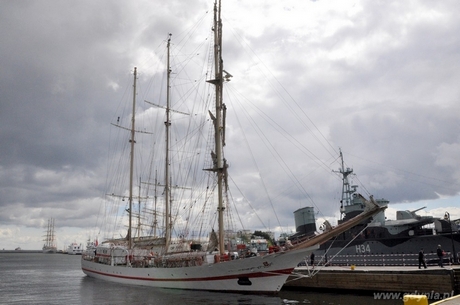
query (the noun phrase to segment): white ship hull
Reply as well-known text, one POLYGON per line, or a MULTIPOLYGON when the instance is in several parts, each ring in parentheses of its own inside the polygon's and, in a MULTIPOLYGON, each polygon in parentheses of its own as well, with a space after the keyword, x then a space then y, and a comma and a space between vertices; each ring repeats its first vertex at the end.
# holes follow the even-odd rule
POLYGON ((67 252, 70 255, 82 255, 83 251, 81 244, 79 245, 75 243, 73 243, 68 247, 67 252))
POLYGON ((82 269, 85 274, 91 277, 121 283, 166 288, 181 289, 204 290, 210 291, 276 293, 280 290, 291 273, 298 263, 318 247, 314 246, 310 248, 269 254, 267 255, 216 263, 204 263, 200 266, 168 268, 149 267, 139 268, 127 267, 126 265, 114 266, 102 264, 82 257, 82 269))
POLYGON ((55 247, 43 247, 43 253, 48 254, 53 254, 57 252, 57 248, 55 247))

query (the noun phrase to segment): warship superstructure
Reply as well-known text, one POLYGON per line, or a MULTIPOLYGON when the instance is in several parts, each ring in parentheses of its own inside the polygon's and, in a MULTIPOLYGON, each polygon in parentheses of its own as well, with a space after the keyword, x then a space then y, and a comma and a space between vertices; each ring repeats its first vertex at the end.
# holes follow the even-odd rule
MULTIPOLYGON (((381 264, 382 259, 376 256, 391 256, 394 260, 399 256, 410 254, 418 254, 422 248, 426 254, 435 254, 439 244, 448 254, 448 259, 453 263, 458 263, 460 247, 459 220, 451 220, 448 211, 442 219, 431 216, 422 216, 416 213, 425 208, 424 207, 411 211, 407 210, 399 210, 396 214, 396 220, 387 220, 384 209, 371 219, 362 223, 324 243, 320 247, 315 253, 316 260, 325 262, 336 256, 349 256, 347 262, 351 264, 359 264, 362 260, 362 256, 375 257, 376 264, 381 264)), ((363 211, 364 207, 363 197, 357 191, 358 186, 350 184, 350 177, 353 173, 353 169, 344 167, 342 151, 340 154, 342 165, 338 172, 342 177, 342 195, 340 208, 341 218, 338 222, 339 224, 357 215, 363 211)), ((296 233, 289 238, 293 243, 314 234, 317 230, 315 217, 312 206, 295 210, 296 233)), ((374 199, 381 206, 388 206, 389 201, 385 199, 374 199)), ((319 230, 328 230, 328 223, 319 230)), ((367 264, 372 264, 372 259, 366 259, 367 264)))

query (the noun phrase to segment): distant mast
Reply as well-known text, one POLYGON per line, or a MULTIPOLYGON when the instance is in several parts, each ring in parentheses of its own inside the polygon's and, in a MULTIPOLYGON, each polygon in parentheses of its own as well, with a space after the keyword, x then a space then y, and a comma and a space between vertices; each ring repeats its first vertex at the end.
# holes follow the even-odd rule
POLYGON ((54 218, 50 218, 49 220, 48 218, 47 229, 46 234, 44 239, 45 243, 43 247, 43 252, 46 253, 55 253, 56 251, 55 235, 54 228, 55 220, 54 218))

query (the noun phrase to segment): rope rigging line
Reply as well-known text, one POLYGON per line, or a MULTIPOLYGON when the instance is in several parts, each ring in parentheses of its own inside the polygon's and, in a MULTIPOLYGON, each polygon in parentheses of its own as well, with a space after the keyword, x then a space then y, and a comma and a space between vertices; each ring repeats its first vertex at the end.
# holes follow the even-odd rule
MULTIPOLYGON (((255 58, 257 62, 261 64, 271 77, 274 79, 275 83, 279 85, 283 91, 295 105, 298 111, 295 111, 291 105, 287 101, 278 90, 275 89, 277 87, 270 81, 270 87, 274 89, 279 97, 290 110, 291 108, 291 112, 296 118, 297 116, 299 122, 306 127, 317 140, 330 155, 334 156, 338 154, 334 147, 319 129, 310 117, 306 113, 303 109, 295 99, 282 84, 265 64, 264 62, 244 39, 237 33, 234 31, 232 32, 235 38, 235 40, 239 42, 242 47, 250 57, 255 58), (303 119, 300 118, 299 111, 306 117, 313 126, 316 131, 320 134, 324 141, 328 144, 331 149, 333 153, 328 149, 324 145, 322 141, 316 137, 315 133, 305 124, 303 119), (248 51, 246 51, 246 47, 248 51)), ((258 70, 264 75, 267 74, 261 69, 258 70)), ((265 77, 266 81, 271 79, 269 77, 265 77)), ((231 25, 231 22, 228 23, 231 25)))
MULTIPOLYGON (((319 268, 312 269, 308 268, 307 267, 307 273, 309 274, 305 275, 300 273, 294 272, 291 273, 291 277, 292 276, 296 277, 294 278, 286 281, 286 283, 298 280, 302 278, 310 278, 314 276, 319 272, 325 267, 327 266, 323 265, 319 264, 324 261, 325 256, 331 247, 333 243, 331 243, 331 244, 324 254, 321 258, 321 259, 317 265, 319 268)), ((350 242, 331 258, 330 262, 345 248, 354 240, 366 229, 368 228, 369 224, 368 224, 365 228, 358 233, 350 242)), ((308 262, 305 258, 306 266, 309 267, 308 262)), ((333 240, 335 241, 337 237, 338 236, 333 240)))
MULTIPOLYGON (((302 185, 301 181, 312 174, 316 169, 315 167, 311 172, 306 174, 299 178, 295 175, 293 170, 288 166, 279 153, 272 142, 261 129, 255 120, 254 117, 247 108, 248 105, 252 107, 267 122, 278 132, 285 138, 313 160, 321 168, 329 174, 331 173, 331 169, 330 165, 318 158, 302 143, 269 116, 252 102, 246 98, 233 87, 227 87, 228 90, 230 88, 236 97, 237 104, 243 110, 248 122, 270 152, 280 166, 281 170, 287 173, 293 183, 289 188, 296 186, 316 208, 320 213, 324 216, 320 208, 302 185), (239 100, 244 99, 244 104, 239 100)), ((245 133, 245 129, 238 116, 235 115, 237 121, 243 134, 246 145, 251 152, 254 164, 256 164, 253 154, 245 133)), ((269 195, 271 204, 273 201, 273 197, 269 195)), ((257 164, 255 166, 260 174, 260 171, 257 164)))
MULTIPOLYGON (((337 255, 338 255, 346 248, 359 236, 368 228, 369 224, 368 224, 357 234, 343 247, 333 256, 332 257, 329 262, 332 262, 337 255)), ((319 263, 325 261, 325 257, 332 246, 333 244, 332 242, 331 244, 327 250, 326 250, 319 263)), ((324 265, 320 265, 318 264, 317 266, 321 267, 314 273, 313 272, 313 276, 326 266, 324 265)), ((337 235, 334 240, 334 242, 337 238, 337 235)))

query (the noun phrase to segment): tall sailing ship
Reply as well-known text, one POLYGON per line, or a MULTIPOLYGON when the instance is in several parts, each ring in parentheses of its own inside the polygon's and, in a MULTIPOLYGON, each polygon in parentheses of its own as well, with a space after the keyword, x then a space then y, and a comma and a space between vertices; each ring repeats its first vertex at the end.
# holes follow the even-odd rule
POLYGON ((51 218, 48 220, 46 234, 44 237, 44 242, 45 242, 42 249, 43 253, 47 253, 52 254, 57 252, 57 250, 55 238, 55 230, 54 226, 55 222, 54 218, 51 218))
MULTIPOLYGON (((134 174, 136 134, 136 94, 137 67, 134 71, 131 123, 129 130, 129 179, 127 195, 108 194, 115 198, 127 199, 127 207, 117 211, 126 212, 128 218, 123 236, 115 236, 102 242, 90 242, 82 256, 81 263, 82 271, 88 276, 103 280, 122 283, 167 288, 219 291, 224 292, 232 291, 266 293, 274 293, 278 292, 299 262, 326 241, 368 219, 385 208, 377 205, 372 199, 364 200, 366 207, 363 212, 349 220, 295 245, 288 244, 264 255, 242 252, 242 242, 229 226, 231 206, 228 194, 228 163, 224 155, 226 118, 227 108, 223 101, 223 85, 232 76, 223 69, 221 0, 214 2, 213 37, 213 70, 206 82, 214 86, 213 99, 209 106, 213 110, 208 110, 211 126, 213 143, 202 168, 208 177, 202 190, 196 190, 184 185, 173 183, 172 162, 185 148, 174 146, 170 134, 172 125, 171 114, 178 112, 170 106, 170 79, 172 71, 170 64, 170 54, 171 36, 167 39, 166 82, 166 106, 159 106, 165 110, 164 126, 165 130, 164 173, 163 179, 159 182, 156 175, 153 183, 146 182, 147 187, 155 189, 154 196, 143 196, 134 194, 134 174), (190 197, 188 203, 176 208, 182 201, 173 195, 173 191, 188 192, 190 197), (147 221, 153 224, 153 229, 141 236, 141 225, 147 221), (157 205, 158 189, 160 189, 164 205, 160 213, 157 205), (141 201, 154 199, 153 208, 141 208, 141 201), (195 217, 195 213, 208 215, 203 222, 199 222, 195 217), (194 236, 197 231, 208 238, 204 239, 194 236), (186 216, 181 217, 178 210, 186 210, 186 216), (193 210, 192 204, 199 205, 198 210, 193 210), (206 223, 211 225, 209 229, 204 229, 206 223), (200 229, 192 229, 193 224, 200 229)), ((192 167, 187 168, 184 160, 178 167, 180 171, 190 174, 192 167)), ((113 222, 121 221, 114 217, 113 222)), ((143 184, 140 180, 139 190, 143 184)))

